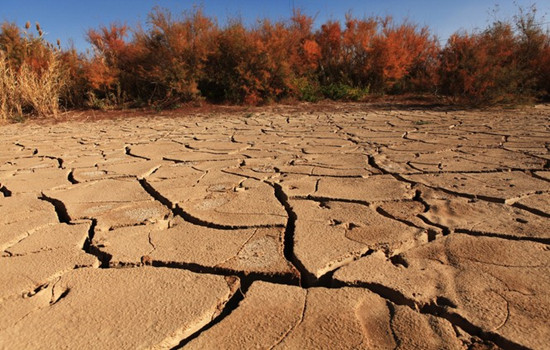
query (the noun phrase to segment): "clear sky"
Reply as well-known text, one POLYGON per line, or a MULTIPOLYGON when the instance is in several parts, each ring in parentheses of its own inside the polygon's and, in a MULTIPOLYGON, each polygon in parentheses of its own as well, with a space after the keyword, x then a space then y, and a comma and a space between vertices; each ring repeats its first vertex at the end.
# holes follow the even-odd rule
POLYGON ((222 26, 228 18, 239 16, 248 24, 253 24, 258 18, 287 19, 291 16, 293 7, 301 9, 305 13, 316 18, 317 26, 329 19, 342 20, 347 12, 351 11, 355 17, 391 15, 398 20, 406 18, 421 25, 428 25, 443 42, 451 34, 457 30, 483 28, 494 19, 493 12, 497 8, 498 18, 510 18, 516 11, 516 3, 526 8, 535 2, 541 20, 547 28, 550 20, 550 0, 409 0, 255 0, 205 0, 201 1, 181 0, 0 0, 0 21, 6 20, 24 27, 25 21, 39 22, 47 34, 46 38, 52 42, 59 38, 65 48, 72 39, 76 48, 82 51, 88 47, 85 37, 85 30, 114 22, 126 23, 131 26, 140 23, 146 24, 147 15, 155 5, 170 9, 174 13, 179 13, 196 5, 202 6, 207 15, 217 18, 222 26))

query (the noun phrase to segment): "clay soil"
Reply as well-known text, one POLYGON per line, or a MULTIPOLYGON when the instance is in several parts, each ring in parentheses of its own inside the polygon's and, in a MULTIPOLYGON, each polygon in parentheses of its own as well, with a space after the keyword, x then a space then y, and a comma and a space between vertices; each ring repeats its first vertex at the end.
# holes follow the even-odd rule
POLYGON ((520 109, 463 110, 406 105, 340 104, 311 109, 307 105, 202 111, 124 116, 82 112, 63 122, 1 126, 0 131, 0 349, 140 349, 144 348, 237 349, 258 348, 315 349, 550 349, 550 106, 541 105, 520 109))

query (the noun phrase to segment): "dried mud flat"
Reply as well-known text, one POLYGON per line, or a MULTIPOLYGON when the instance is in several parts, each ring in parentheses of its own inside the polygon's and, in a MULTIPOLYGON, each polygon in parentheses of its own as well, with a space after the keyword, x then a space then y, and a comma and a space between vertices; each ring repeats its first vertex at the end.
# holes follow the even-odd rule
POLYGON ((206 349, 228 348, 421 349, 550 349, 550 107, 479 112, 376 108, 351 104, 323 112, 306 112, 289 108, 213 116, 147 117, 89 122, 76 121, 50 125, 8 125, 0 130, 0 349, 47 348, 96 349, 175 348, 206 349))

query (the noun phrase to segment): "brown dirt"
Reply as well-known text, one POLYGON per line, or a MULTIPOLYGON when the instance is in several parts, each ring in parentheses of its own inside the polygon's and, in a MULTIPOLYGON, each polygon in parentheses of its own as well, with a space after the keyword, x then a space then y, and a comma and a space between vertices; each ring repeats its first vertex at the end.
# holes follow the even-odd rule
POLYGON ((550 329, 550 106, 540 105, 523 109, 455 110, 448 107, 427 107, 428 102, 368 105, 360 103, 253 107, 197 106, 178 111, 152 112, 72 112, 54 123, 44 121, 0 127, 0 349, 39 348, 214 348, 439 349, 548 348, 550 329))

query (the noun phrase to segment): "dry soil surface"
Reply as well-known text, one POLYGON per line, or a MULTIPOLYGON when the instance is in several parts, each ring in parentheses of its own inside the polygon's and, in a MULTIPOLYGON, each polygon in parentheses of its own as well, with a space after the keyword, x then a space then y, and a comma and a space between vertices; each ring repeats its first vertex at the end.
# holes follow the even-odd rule
POLYGON ((519 110, 478 111, 375 108, 369 105, 347 104, 326 111, 304 112, 304 108, 273 108, 255 112, 177 117, 150 116, 125 119, 3 126, 0 130, 0 349, 140 349, 147 348, 234 349, 257 348, 313 349, 550 349, 550 106, 540 106, 519 110))

